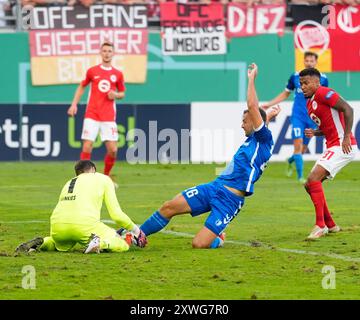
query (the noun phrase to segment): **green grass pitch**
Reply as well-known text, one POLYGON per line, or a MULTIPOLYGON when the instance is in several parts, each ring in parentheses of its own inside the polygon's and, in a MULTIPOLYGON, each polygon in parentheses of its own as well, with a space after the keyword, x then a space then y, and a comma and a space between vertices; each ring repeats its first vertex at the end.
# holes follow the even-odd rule
MULTIPOLYGON (((281 163, 271 163, 255 187, 255 195, 246 199, 245 207, 227 229, 227 242, 223 248, 216 250, 196 250, 191 248, 191 238, 202 226, 207 214, 194 218, 188 215, 177 217, 170 222, 165 232, 149 236, 149 244, 145 249, 133 248, 122 254, 107 253, 84 255, 79 251, 68 253, 34 253, 28 256, 13 257, 13 250, 19 243, 39 235, 46 236, 49 232, 49 218, 64 183, 73 176, 73 162, 38 162, 34 163, 0 163, 0 299, 172 299, 208 299, 213 300, 236 299, 359 299, 360 275, 359 265, 360 261, 360 163, 354 162, 340 172, 334 181, 324 183, 329 207, 334 213, 334 218, 343 229, 341 233, 327 236, 316 241, 304 241, 315 221, 312 203, 302 186, 293 178, 285 178, 284 173, 285 165, 281 163), (32 265, 36 271, 36 289, 23 289, 23 266, 32 265), (322 270, 327 266, 335 268, 335 289, 324 289, 322 283, 328 283, 322 270)), ((216 165, 133 165, 118 163, 115 170, 120 185, 117 194, 123 210, 139 225, 164 202, 186 188, 213 180, 215 176, 216 165)), ((309 171, 313 163, 306 163, 305 172, 309 171)), ((109 219, 104 207, 102 219, 109 219)), ((102 162, 97 165, 102 171, 102 162)))

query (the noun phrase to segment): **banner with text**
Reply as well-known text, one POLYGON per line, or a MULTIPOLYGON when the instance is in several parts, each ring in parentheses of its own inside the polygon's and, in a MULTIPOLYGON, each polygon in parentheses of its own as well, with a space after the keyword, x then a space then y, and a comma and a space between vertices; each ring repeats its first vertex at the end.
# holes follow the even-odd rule
POLYGON ((278 5, 257 5, 249 7, 245 4, 229 3, 227 7, 227 33, 228 37, 235 37, 254 36, 260 34, 270 34, 268 33, 283 34, 285 26, 286 8, 286 4, 278 5))
POLYGON ((293 10, 294 24, 294 33, 295 55, 296 70, 301 70, 303 67, 303 53, 306 51, 314 51, 319 54, 318 69, 323 72, 346 71, 360 71, 360 6, 328 5, 324 6, 321 5, 317 6, 294 6, 293 10))
MULTIPOLYGON (((20 112, 19 105, 0 105, 0 161, 32 160, 70 160, 75 162, 79 157, 82 145, 81 136, 85 106, 81 105, 75 117, 68 117, 66 113, 68 105, 50 104, 23 104, 20 112)), ((136 105, 118 104, 116 119, 119 136, 117 143, 118 149, 117 159, 131 163, 168 163, 180 162, 189 163, 190 157, 190 104, 136 105)), ((106 149, 99 135, 93 145, 92 160, 103 160, 106 149)))
POLYGON ((208 4, 188 4, 166 3, 160 3, 161 13, 161 23, 162 53, 165 55, 207 55, 226 54, 226 44, 224 16, 222 4, 218 3, 208 4))
POLYGON ((94 5, 88 8, 81 6, 69 6, 34 7, 30 12, 29 20, 30 28, 29 38, 30 44, 32 85, 45 85, 78 83, 83 79, 88 68, 101 62, 100 51, 101 42, 108 41, 113 42, 115 55, 112 62, 113 66, 124 72, 125 82, 132 83, 144 83, 146 79, 148 34, 147 25, 147 7, 143 5, 94 5))

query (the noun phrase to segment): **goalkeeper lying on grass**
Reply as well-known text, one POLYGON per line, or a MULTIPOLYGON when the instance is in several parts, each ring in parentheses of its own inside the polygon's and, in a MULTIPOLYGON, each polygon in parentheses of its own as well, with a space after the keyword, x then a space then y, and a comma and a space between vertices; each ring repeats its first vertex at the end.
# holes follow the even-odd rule
POLYGON ((140 247, 144 247, 147 243, 146 236, 132 220, 122 211, 117 199, 113 183, 109 177, 96 172, 96 167, 90 160, 81 160, 76 163, 75 167, 76 177, 68 181, 63 188, 60 195, 58 203, 53 212, 51 218, 50 236, 45 238, 39 237, 19 245, 16 249, 16 253, 27 252, 39 249, 43 251, 70 251, 77 243, 85 248, 84 253, 105 251, 116 252, 128 251, 130 245, 134 244, 140 247), (109 227, 100 221, 101 208, 104 200, 111 218, 121 227, 127 230, 123 238, 117 233, 115 229, 109 227))

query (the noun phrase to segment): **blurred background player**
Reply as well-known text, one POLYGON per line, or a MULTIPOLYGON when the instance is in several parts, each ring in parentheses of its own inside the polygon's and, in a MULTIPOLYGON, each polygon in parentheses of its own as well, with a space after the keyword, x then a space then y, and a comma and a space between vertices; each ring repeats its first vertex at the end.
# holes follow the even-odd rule
POLYGON ((54 210, 50 219, 51 225, 50 236, 43 239, 39 237, 22 244, 17 247, 16 252, 28 252, 32 249, 39 249, 43 251, 70 251, 77 243, 86 248, 84 253, 97 252, 104 250, 111 252, 120 252, 128 250, 130 244, 134 243, 140 247, 144 247, 147 242, 146 238, 137 225, 122 211, 117 199, 113 183, 108 176, 96 172, 96 166, 89 160, 79 160, 75 166, 76 177, 68 181, 63 188, 60 195, 58 203, 54 210), (101 209, 104 201, 110 216, 114 222, 131 232, 131 237, 126 237, 127 242, 117 234, 116 230, 109 227, 100 221, 101 209))
POLYGON ((91 67, 87 70, 86 77, 79 85, 75 93, 73 101, 67 112, 69 116, 74 116, 77 112, 77 106, 84 92, 87 85, 91 82, 91 87, 83 124, 82 134, 81 138, 83 142, 82 149, 80 156, 80 160, 87 160, 91 159, 91 153, 93 148, 93 144, 99 132, 101 139, 105 144, 107 152, 104 159, 104 174, 109 176, 111 170, 115 163, 117 154, 118 131, 116 121, 116 104, 115 99, 122 99, 125 95, 125 91, 124 78, 122 72, 112 67, 111 62, 114 55, 113 43, 105 42, 101 46, 101 53, 102 64, 91 67))
POLYGON ((244 112, 242 128, 245 132, 247 139, 240 147, 234 156, 232 161, 221 175, 212 182, 187 189, 173 199, 164 203, 161 208, 150 216, 139 228, 148 236, 164 228, 175 215, 190 213, 193 217, 211 211, 203 227, 193 239, 192 244, 193 248, 217 248, 222 246, 224 242, 224 230, 240 211, 244 204, 245 196, 253 195, 254 184, 261 176, 272 153, 273 147, 273 141, 272 134, 265 124, 280 112, 280 107, 273 108, 268 115, 268 119, 265 111, 259 108, 255 85, 255 80, 257 73, 257 66, 253 63, 248 70, 248 92, 247 105, 248 109, 244 112))
MULTIPOLYGON (((305 181, 303 174, 303 155, 306 151, 310 139, 304 135, 305 128, 311 128, 315 129, 317 126, 312 122, 307 113, 306 106, 306 100, 301 89, 299 79, 299 73, 295 72, 289 79, 287 84, 285 90, 272 100, 262 106, 265 110, 271 106, 275 105, 287 99, 290 95, 291 91, 294 91, 294 99, 291 118, 292 134, 294 149, 293 155, 287 160, 288 163, 286 176, 290 177, 293 171, 292 166, 294 162, 297 173, 297 178, 299 182, 304 183, 305 181)), ((304 64, 305 68, 315 68, 317 64, 318 56, 315 52, 305 52, 304 57, 304 64)), ((325 74, 321 74, 320 82, 322 86, 328 87, 328 80, 325 74)))
POLYGON ((322 183, 325 179, 333 179, 340 170, 355 158, 357 147, 357 142, 351 131, 353 124, 353 110, 348 103, 341 98, 334 90, 321 86, 320 82, 321 74, 316 68, 303 69, 300 73, 300 78, 301 88, 307 101, 307 108, 309 116, 317 125, 320 129, 316 130, 310 128, 306 129, 304 134, 308 137, 324 135, 326 140, 326 149, 322 156, 317 160, 308 177, 306 182, 305 187, 310 196, 315 208, 316 216, 316 224, 307 239, 314 239, 319 238, 329 232, 339 232, 340 228, 335 223, 328 208, 323 190, 322 183))

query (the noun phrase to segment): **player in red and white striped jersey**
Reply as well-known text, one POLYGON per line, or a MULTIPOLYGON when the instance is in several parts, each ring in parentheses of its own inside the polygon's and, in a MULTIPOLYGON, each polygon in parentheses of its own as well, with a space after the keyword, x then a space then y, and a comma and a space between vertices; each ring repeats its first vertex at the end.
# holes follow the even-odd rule
POLYGON ((309 116, 318 126, 318 130, 310 129, 305 129, 305 135, 308 137, 324 135, 326 140, 326 149, 322 156, 316 163, 310 173, 305 184, 305 187, 310 196, 315 208, 316 216, 316 224, 308 237, 310 239, 315 239, 324 235, 329 232, 337 232, 341 230, 336 224, 333 219, 327 205, 322 185, 322 182, 327 179, 333 179, 340 170, 354 159, 357 149, 357 143, 355 138, 351 131, 353 123, 353 110, 348 103, 341 98, 334 90, 320 85, 320 72, 314 68, 310 68, 300 71, 300 80, 301 88, 307 100, 307 108, 309 116))
POLYGON ((124 78, 122 72, 112 67, 111 62, 114 55, 113 44, 109 42, 104 42, 101 46, 101 53, 102 63, 88 69, 85 78, 80 84, 76 91, 73 101, 68 111, 68 115, 73 116, 77 114, 77 106, 85 90, 85 87, 91 82, 91 86, 83 125, 82 136, 83 144, 80 156, 80 160, 90 160, 94 142, 100 130, 101 140, 105 142, 107 153, 104 159, 104 174, 109 175, 111 170, 115 163, 117 154, 118 131, 116 121, 116 105, 115 100, 124 98, 125 92, 124 78))

